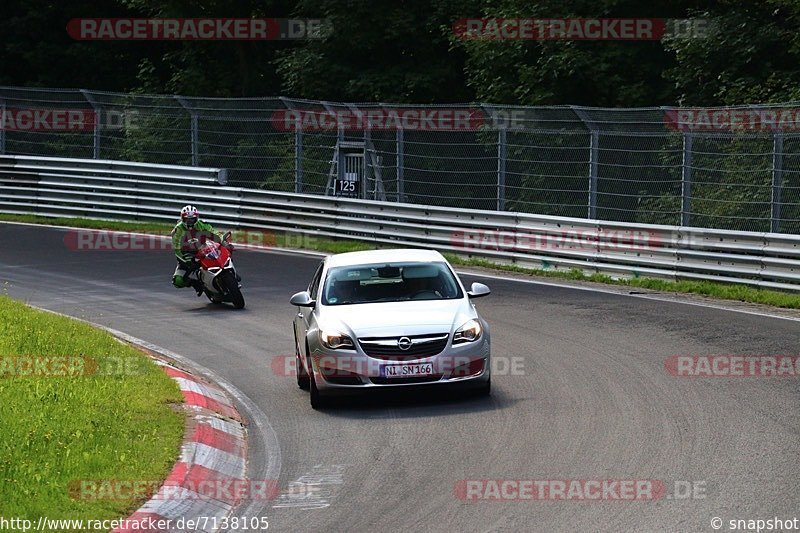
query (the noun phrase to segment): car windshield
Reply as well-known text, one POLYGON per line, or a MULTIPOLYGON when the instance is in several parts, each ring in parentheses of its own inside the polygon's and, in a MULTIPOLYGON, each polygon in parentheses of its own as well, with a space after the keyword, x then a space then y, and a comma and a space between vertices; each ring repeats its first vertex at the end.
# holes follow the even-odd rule
POLYGON ((323 294, 323 305, 341 305, 380 302, 393 302, 417 300, 436 300, 461 298, 463 294, 452 272, 444 262, 399 262, 389 263, 334 267, 329 270, 326 277, 323 294))

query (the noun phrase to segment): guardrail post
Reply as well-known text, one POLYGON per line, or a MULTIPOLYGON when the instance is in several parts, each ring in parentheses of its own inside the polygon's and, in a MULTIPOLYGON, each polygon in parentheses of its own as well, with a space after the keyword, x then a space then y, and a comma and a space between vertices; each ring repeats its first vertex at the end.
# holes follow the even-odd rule
POLYGON ((692 175, 693 135, 688 133, 683 133, 683 139, 681 177, 681 218, 680 222, 681 226, 689 226, 691 222, 691 195, 692 175))
POLYGON ((94 113, 93 136, 93 159, 100 159, 101 139, 101 111, 94 98, 86 89, 80 89, 80 91, 91 106, 94 113))
POLYGON ((507 132, 505 126, 500 126, 498 129, 498 149, 497 156, 498 160, 497 173, 497 202, 496 207, 497 211, 505 211, 506 181, 507 137, 507 132))
POLYGON ((176 99, 180 104, 190 115, 191 160, 191 166, 199 166, 199 124, 197 112, 193 109, 185 98, 181 96, 175 96, 176 99))
POLYGON ((404 179, 404 131, 402 128, 398 128, 396 132, 396 177, 397 199, 398 202, 405 202, 404 179))
POLYGON ((772 180, 771 209, 771 218, 770 231, 774 233, 780 232, 781 212, 781 204, 783 172, 784 136, 782 133, 776 133, 773 138, 773 157, 772 180))

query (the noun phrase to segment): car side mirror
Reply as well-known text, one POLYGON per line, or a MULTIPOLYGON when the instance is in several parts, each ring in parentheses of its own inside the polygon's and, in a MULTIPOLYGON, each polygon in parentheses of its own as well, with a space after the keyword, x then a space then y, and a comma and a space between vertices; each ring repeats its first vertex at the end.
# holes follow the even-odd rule
POLYGON ((290 304, 300 307, 313 307, 316 305, 316 301, 312 299, 308 291, 302 291, 293 295, 290 299, 290 304))
POLYGON ((476 282, 472 283, 470 291, 466 291, 469 298, 476 298, 485 296, 490 294, 491 292, 488 286, 481 283, 476 282))

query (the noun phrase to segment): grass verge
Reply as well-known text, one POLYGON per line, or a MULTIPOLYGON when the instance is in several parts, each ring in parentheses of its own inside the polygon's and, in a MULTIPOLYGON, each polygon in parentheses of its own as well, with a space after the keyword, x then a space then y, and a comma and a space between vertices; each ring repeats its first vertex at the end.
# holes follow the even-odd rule
MULTIPOLYGON (((591 282, 669 292, 697 294, 725 300, 732 300, 800 310, 800 294, 763 289, 736 284, 706 281, 675 281, 650 278, 615 279, 605 275, 597 274, 587 275, 579 270, 563 271, 550 271, 496 263, 484 259, 464 258, 450 252, 445 255, 452 264, 460 266, 486 268, 499 271, 513 272, 534 277, 543 277, 591 282)), ((75 218, 51 218, 26 215, 10 215, 0 214, 0 221, 4 220, 125 231, 156 232, 172 229, 168 224, 105 221, 75 218)), ((374 244, 362 241, 314 238, 308 239, 298 239, 289 235, 276 234, 273 242, 275 246, 289 248, 302 248, 328 253, 338 253, 374 249, 378 247, 374 244)))
POLYGON ((0 294, 0 464, 0 516, 26 518, 35 521, 39 516, 68 519, 111 519, 124 517, 142 502, 131 499, 91 500, 76 491, 81 480, 163 480, 178 457, 184 429, 184 415, 173 407, 183 400, 177 385, 142 353, 105 332, 75 320, 33 309, 0 294))

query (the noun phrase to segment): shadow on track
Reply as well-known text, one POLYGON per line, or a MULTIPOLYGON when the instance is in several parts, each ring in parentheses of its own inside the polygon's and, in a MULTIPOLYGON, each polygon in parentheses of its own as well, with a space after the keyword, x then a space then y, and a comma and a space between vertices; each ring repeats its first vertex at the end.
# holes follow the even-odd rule
POLYGON ((182 312, 189 313, 211 314, 224 312, 227 311, 233 311, 241 313, 246 313, 248 308, 237 309, 228 303, 218 303, 206 302, 206 305, 182 309, 182 312))
POLYGON ((490 396, 480 396, 471 391, 452 389, 429 391, 409 390, 378 390, 364 391, 358 395, 335 397, 331 398, 329 406, 321 410, 323 414, 341 418, 363 419, 366 414, 371 418, 403 418, 440 417, 473 413, 498 411, 512 407, 518 400, 509 398, 496 386, 490 396), (382 417, 380 411, 385 411, 382 417))

